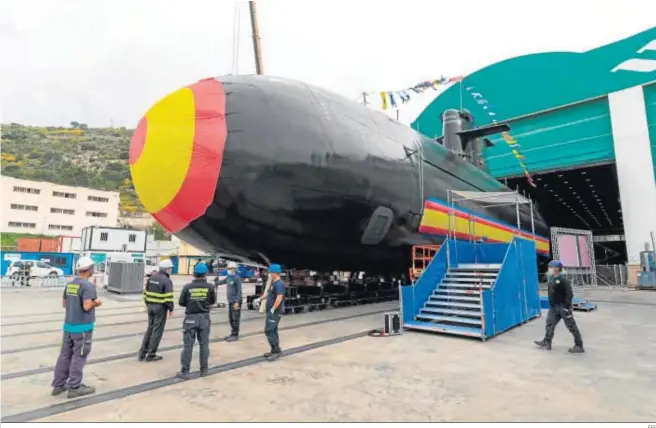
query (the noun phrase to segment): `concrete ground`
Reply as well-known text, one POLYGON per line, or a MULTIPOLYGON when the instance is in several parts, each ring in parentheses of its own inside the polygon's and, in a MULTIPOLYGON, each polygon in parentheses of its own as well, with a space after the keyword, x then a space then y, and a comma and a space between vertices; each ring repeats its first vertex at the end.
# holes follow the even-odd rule
MULTIPOLYGON (((164 361, 140 364, 135 358, 146 323, 139 296, 119 296, 100 293, 105 305, 97 310, 95 341, 85 372, 85 382, 98 388, 94 395, 73 400, 50 396, 51 371, 57 357, 63 316, 59 290, 2 290, 1 306, 1 403, 2 421, 94 422, 297 421, 487 421, 656 422, 656 292, 596 291, 580 295, 598 303, 599 310, 575 315, 584 337, 587 352, 583 355, 568 355, 571 337, 563 325, 558 326, 552 352, 536 349, 531 342, 542 337, 545 318, 538 319, 485 342, 463 338, 411 332, 388 338, 367 337, 366 332, 382 325, 382 312, 396 307, 396 302, 285 316, 281 323, 281 342, 286 355, 274 364, 257 357, 267 349, 262 317, 254 311, 244 311, 241 340, 233 344, 219 340, 228 333, 226 308, 214 312, 209 377, 181 382, 172 377, 179 368, 181 315, 169 321, 160 348, 164 361)), ((191 370, 198 369, 196 348, 191 370)), ((176 278, 176 291, 184 282, 184 278, 176 278)))

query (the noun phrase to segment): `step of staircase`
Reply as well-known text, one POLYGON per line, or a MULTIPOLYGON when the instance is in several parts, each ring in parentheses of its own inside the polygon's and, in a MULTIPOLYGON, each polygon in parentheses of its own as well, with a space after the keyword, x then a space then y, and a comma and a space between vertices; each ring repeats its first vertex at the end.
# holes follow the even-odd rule
POLYGON ((454 270, 461 271, 465 270, 469 271, 474 270, 474 271, 485 270, 493 270, 497 271, 501 269, 502 264, 459 264, 457 268, 452 268, 449 270, 454 270))
POLYGON ((482 315, 480 310, 468 310, 452 309, 429 307, 425 307, 420 310, 420 314, 438 315, 442 314, 449 315, 454 315, 458 316, 476 318, 480 319, 482 315))
POLYGON ((488 272, 466 271, 447 271, 445 277, 469 278, 490 278, 494 279, 498 276, 498 272, 488 272))
MULTIPOLYGON (((481 304, 472 303, 468 303, 458 302, 453 300, 443 301, 436 301, 428 300, 425 305, 428 307, 455 307, 472 309, 476 309, 481 310, 481 304)), ((478 301, 478 299, 475 300, 478 301)))
POLYGON ((449 334, 472 337, 482 338, 483 336, 482 330, 478 328, 459 326, 445 325, 432 322, 427 322, 414 320, 412 321, 408 321, 404 323, 404 328, 431 332, 449 334))
POLYGON ((433 295, 437 296, 446 294, 449 295, 480 295, 480 289, 469 289, 447 288, 443 288, 441 287, 434 291, 433 295))
POLYGON ((404 323, 404 328, 443 333, 450 334, 473 337, 482 337, 482 331, 477 328, 457 326, 447 325, 430 322, 415 321, 409 321, 404 323))
POLYGON ((443 282, 439 285, 441 286, 437 289, 441 289, 445 287, 450 288, 473 288, 480 289, 478 288, 488 289, 493 285, 488 283, 483 284, 469 283, 457 283, 443 282))
POLYGON ((437 315, 426 313, 422 313, 423 309, 416 317, 417 319, 424 320, 436 321, 441 322, 447 322, 472 325, 481 326, 482 322, 481 318, 476 319, 454 316, 449 316, 437 315))
POLYGON ((491 284, 495 282, 497 278, 489 278, 467 277, 455 277, 447 276, 441 281, 446 282, 463 282, 478 283, 478 282, 491 284))
POLYGON ((448 302, 456 302, 460 301, 467 302, 480 302, 480 297, 474 297, 455 295, 438 295, 432 294, 434 295, 429 296, 429 302, 441 303, 448 302))

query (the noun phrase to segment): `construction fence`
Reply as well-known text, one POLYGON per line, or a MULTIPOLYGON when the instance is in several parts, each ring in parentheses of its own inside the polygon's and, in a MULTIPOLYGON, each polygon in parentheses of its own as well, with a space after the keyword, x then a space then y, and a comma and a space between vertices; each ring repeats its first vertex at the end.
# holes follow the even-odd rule
POLYGON ((16 274, 5 276, 0 277, 0 286, 2 289, 11 288, 35 288, 62 288, 72 280, 75 277, 71 275, 57 276, 35 277, 29 277, 16 274))

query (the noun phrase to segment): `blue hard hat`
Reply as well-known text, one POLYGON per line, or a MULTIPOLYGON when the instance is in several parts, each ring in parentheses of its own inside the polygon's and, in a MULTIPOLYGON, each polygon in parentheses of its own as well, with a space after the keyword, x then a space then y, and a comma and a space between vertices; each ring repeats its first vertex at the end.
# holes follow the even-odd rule
POLYGON ((271 264, 268 269, 269 273, 281 273, 281 266, 278 264, 271 264))
POLYGON ((195 265, 193 269, 193 274, 196 275, 204 275, 208 273, 208 268, 206 264, 204 263, 199 263, 195 265))
POLYGON ((562 268, 563 266, 562 262, 559 260, 553 260, 549 262, 549 266, 551 267, 562 268))

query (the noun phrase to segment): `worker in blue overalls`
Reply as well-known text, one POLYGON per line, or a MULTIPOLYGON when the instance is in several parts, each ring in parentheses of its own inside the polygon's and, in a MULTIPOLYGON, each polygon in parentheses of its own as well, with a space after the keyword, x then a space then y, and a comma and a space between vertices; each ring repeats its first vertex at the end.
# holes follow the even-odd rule
POLYGON ((194 266, 193 272, 194 280, 184 286, 179 298, 179 305, 185 308, 185 317, 183 323, 183 350, 181 356, 181 370, 176 377, 183 379, 189 379, 190 367, 194 344, 198 339, 200 359, 200 376, 206 376, 208 372, 209 346, 211 325, 210 308, 217 300, 214 286, 207 282, 208 267, 203 262, 194 266))
POLYGON ((226 290, 229 318, 229 322, 231 329, 231 334, 225 338, 227 342, 233 342, 238 340, 239 336, 240 321, 242 300, 242 284, 237 272, 238 265, 234 262, 229 262, 227 267, 226 290))
POLYGON ((260 303, 266 299, 266 309, 265 327, 264 332, 270 345, 271 351, 262 355, 270 361, 274 361, 278 359, 282 352, 280 348, 280 343, 278 331, 278 327, 284 310, 284 306, 285 286, 280 277, 281 267, 279 264, 270 264, 268 271, 272 278, 271 284, 262 296, 258 300, 260 303))
POLYGON ((96 388, 82 384, 84 366, 91 351, 92 337, 95 320, 95 309, 103 304, 97 295, 95 286, 88 279, 93 275, 94 261, 88 257, 82 257, 76 262, 77 277, 67 284, 64 290, 62 305, 66 309, 65 322, 63 327, 64 333, 60 353, 54 371, 52 396, 56 396, 68 390, 68 398, 75 398, 94 393, 96 388))
POLYGON ((568 279, 561 275, 563 264, 558 260, 552 260, 549 265, 552 274, 548 281, 548 296, 550 307, 547 315, 544 339, 534 342, 537 346, 550 351, 554 335, 555 329, 560 320, 563 320, 567 328, 574 337, 575 346, 569 349, 569 353, 584 353, 582 337, 573 316, 573 310, 572 306, 573 296, 573 289, 568 279))

